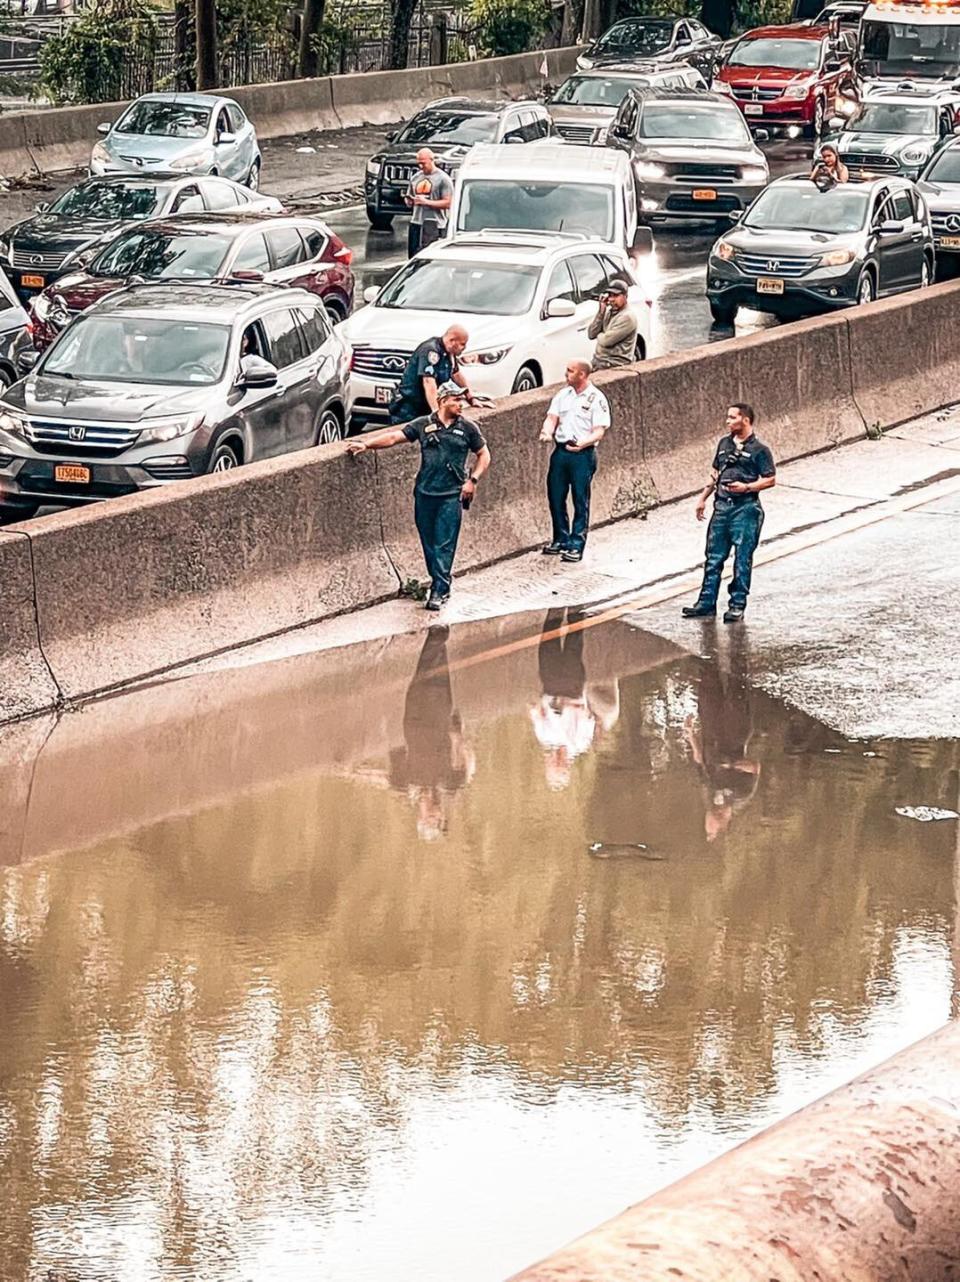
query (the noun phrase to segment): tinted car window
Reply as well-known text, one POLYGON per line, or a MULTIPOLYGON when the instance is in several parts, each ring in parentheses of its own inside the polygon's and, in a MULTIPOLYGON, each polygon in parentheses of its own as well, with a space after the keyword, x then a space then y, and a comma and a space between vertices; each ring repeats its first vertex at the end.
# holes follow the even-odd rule
POLYGON ((576 302, 576 291, 567 262, 565 261, 556 265, 552 270, 545 295, 545 304, 555 299, 566 299, 572 302, 576 302))
POLYGON ((314 352, 320 348, 330 335, 330 328, 322 308, 313 309, 297 309, 297 313, 308 352, 314 352))
POLYGON ((673 20, 659 21, 655 20, 643 22, 626 22, 612 26, 596 43, 593 50, 596 55, 609 56, 615 54, 621 54, 633 56, 657 53, 667 48, 673 38, 673 20))
POLYGON ((270 230, 266 233, 267 242, 272 252, 275 270, 286 268, 304 260, 304 247, 299 233, 295 227, 278 227, 270 230))
POLYGON ((280 370, 302 359, 304 354, 300 332, 294 312, 288 308, 271 312, 264 316, 262 321, 270 345, 273 362, 280 370))
POLYGON ((212 211, 230 210, 236 208, 241 202, 237 191, 225 182, 214 180, 209 180, 204 185, 203 193, 207 208, 212 211))
POLYGON ((308 259, 317 258, 322 252, 326 243, 326 236, 320 230, 301 226, 300 231, 305 243, 305 251, 308 259))
POLYGON ((581 300, 597 300, 603 291, 606 282, 604 269, 599 259, 595 255, 576 255, 570 262, 581 300))
POLYGON ((226 108, 233 131, 239 133, 246 123, 244 115, 236 105, 231 104, 226 108))
POLYGON ((909 196, 906 191, 900 191, 895 194, 892 199, 892 218, 901 221, 907 222, 912 220, 913 216, 913 212, 909 196))
POLYGON ((503 141, 506 142, 512 139, 518 139, 525 142, 525 134, 518 115, 513 115, 505 122, 506 130, 503 135, 503 141))
POLYGON ((171 205, 170 213, 202 212, 205 208, 198 188, 194 185, 182 189, 177 195, 171 205))
POLYGON ((270 261, 265 240, 262 233, 257 233, 244 241, 240 248, 232 265, 234 270, 241 270, 265 272, 270 271, 270 261))

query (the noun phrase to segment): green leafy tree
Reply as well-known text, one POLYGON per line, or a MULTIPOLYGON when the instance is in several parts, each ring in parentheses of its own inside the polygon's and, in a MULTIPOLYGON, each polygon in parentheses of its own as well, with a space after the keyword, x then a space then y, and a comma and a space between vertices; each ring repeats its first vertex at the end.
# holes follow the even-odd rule
POLYGON ((49 38, 41 48, 39 84, 43 92, 55 102, 65 104, 120 100, 131 95, 141 63, 150 63, 155 56, 158 39, 158 10, 150 4, 134 0, 103 0, 87 10, 61 34, 49 38))
POLYGON ((473 0, 471 15, 477 29, 479 46, 488 56, 503 56, 527 51, 536 47, 542 39, 550 19, 550 8, 546 0, 473 0))

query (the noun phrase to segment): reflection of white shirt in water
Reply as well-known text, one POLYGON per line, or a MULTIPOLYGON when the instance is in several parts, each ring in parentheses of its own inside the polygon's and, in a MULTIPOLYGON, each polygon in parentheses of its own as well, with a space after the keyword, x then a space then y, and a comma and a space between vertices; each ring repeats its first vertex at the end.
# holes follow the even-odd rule
POLYGON ((589 708, 585 697, 575 700, 564 698, 555 698, 545 694, 529 711, 535 735, 542 748, 546 750, 565 748, 570 761, 588 751, 592 745, 596 728, 596 718, 589 708))

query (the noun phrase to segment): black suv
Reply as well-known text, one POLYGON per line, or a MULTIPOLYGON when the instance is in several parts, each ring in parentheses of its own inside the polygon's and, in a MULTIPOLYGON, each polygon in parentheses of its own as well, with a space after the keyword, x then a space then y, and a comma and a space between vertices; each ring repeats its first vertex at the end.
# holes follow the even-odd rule
POLYGON ((471 148, 478 143, 527 144, 550 138, 553 131, 551 117, 543 104, 535 101, 503 102, 448 97, 427 105, 398 131, 388 135, 388 145, 366 163, 365 198, 368 219, 374 228, 387 231, 396 215, 411 212, 404 199, 410 179, 417 170, 416 153, 427 146, 435 155, 438 166, 453 178, 471 148))
POLYGON ((30 518, 42 504, 80 505, 157 486, 342 438, 347 433, 349 348, 329 322, 320 299, 307 291, 265 285, 140 285, 111 294, 70 323, 27 376, 8 389, 0 400, 0 521, 30 518))

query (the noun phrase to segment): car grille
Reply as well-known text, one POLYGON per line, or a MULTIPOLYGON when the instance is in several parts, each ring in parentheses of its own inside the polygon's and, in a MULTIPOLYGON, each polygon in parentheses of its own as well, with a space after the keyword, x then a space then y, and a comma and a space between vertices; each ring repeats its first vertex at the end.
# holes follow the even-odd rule
POLYGON ((581 144, 592 144, 597 134, 596 127, 570 124, 559 124, 555 126, 557 134, 568 141, 581 144))
POLYGON ((153 166, 162 163, 162 158, 158 157, 148 157, 125 155, 118 154, 118 159, 127 164, 137 167, 153 166))
POLYGON ((700 163, 682 163, 664 166, 678 181, 695 183, 707 181, 713 184, 733 183, 741 178, 740 168, 735 165, 700 163))
POLYGON ((886 170, 895 171, 900 167, 898 161, 894 156, 875 155, 853 152, 848 152, 841 157, 842 161, 850 168, 877 170, 886 170))
POLYGON ((365 346, 354 346, 351 370, 361 375, 390 381, 399 382, 411 354, 410 350, 388 348, 382 349, 365 346))
POLYGON ((733 195, 719 195, 713 200, 695 200, 692 195, 680 194, 670 194, 664 206, 668 212, 699 214, 705 217, 712 217, 719 213, 728 213, 742 208, 741 202, 733 195))
POLYGON ((960 212, 954 213, 943 213, 931 212, 931 221, 934 231, 941 234, 960 235, 960 212))
POLYGON ((24 251, 14 248, 12 252, 12 265, 19 269, 35 269, 39 271, 49 271, 59 269, 67 255, 63 252, 53 253, 40 253, 32 251, 24 251))
POLYGON ((774 101, 782 97, 784 90, 777 88, 766 88, 754 87, 749 89, 741 88, 734 88, 734 93, 737 99, 744 102, 759 102, 774 101))
POLYGON ((386 163, 383 168, 383 176, 385 181, 393 183, 407 183, 418 170, 418 166, 414 164, 386 163))
POLYGON ((135 442, 140 432, 140 427, 136 425, 120 427, 96 423, 76 423, 34 419, 28 421, 27 435, 36 452, 74 457, 95 455, 111 457, 121 453, 135 442), (76 432, 83 432, 82 437, 77 438, 76 432))
POLYGON ((783 278, 798 278, 807 272, 814 264, 816 260, 810 257, 750 254, 737 253, 735 262, 742 272, 751 275, 772 275, 783 278))

